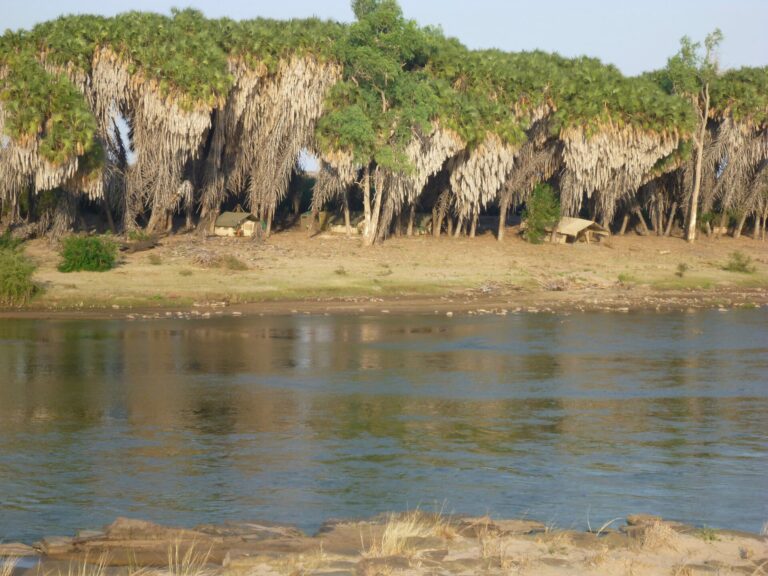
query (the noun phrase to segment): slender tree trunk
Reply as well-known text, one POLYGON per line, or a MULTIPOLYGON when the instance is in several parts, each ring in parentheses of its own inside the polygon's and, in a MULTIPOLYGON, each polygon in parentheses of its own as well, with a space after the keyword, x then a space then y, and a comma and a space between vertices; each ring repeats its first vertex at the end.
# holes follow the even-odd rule
POLYGON ((649 231, 647 224, 641 210, 639 206, 636 206, 633 210, 634 214, 638 217, 639 221, 640 230, 642 235, 648 235, 649 231))
POLYGON ((669 237, 674 223, 674 218, 677 210, 678 204, 677 202, 673 202, 669 214, 666 227, 664 231, 664 236, 669 237))
POLYGON ((264 212, 265 212, 265 218, 266 222, 265 231, 265 236, 270 238, 274 216, 274 208, 270 207, 267 207, 264 212))
POLYGON ((710 99, 709 94, 709 84, 705 83, 703 89, 704 108, 700 112, 700 124, 698 137, 696 139, 696 149, 693 191, 691 195, 686 234, 686 240, 690 243, 695 242, 697 227, 698 206, 702 179, 702 168, 705 134, 706 136, 707 123, 710 99))
POLYGON ((475 238, 476 234, 479 217, 479 210, 473 213, 471 219, 470 232, 469 234, 470 238, 475 238))
POLYGON ((371 245, 372 243, 371 239, 372 235, 371 228, 371 224, 370 179, 370 168, 367 164, 364 170, 362 185, 364 214, 363 233, 363 241, 364 245, 371 245))
POLYGON ((347 236, 351 236, 352 229, 351 224, 351 219, 349 205, 349 190, 345 188, 342 195, 343 210, 344 216, 344 222, 347 236))
POLYGON ((102 207, 106 217, 108 225, 110 231, 114 234, 116 233, 116 229, 113 217, 106 197, 102 197, 101 201, 102 207))
POLYGON ((412 203, 410 206, 408 218, 407 229, 406 235, 409 237, 413 236, 414 225, 415 221, 416 209, 415 203, 412 203))
POLYGON ((762 220, 762 216, 759 212, 755 212, 755 222, 753 230, 753 240, 758 240, 760 237, 760 232, 763 226, 762 220))
POLYGON ((746 221, 748 215, 745 211, 739 218, 736 226, 733 233, 733 239, 737 239, 741 237, 742 231, 746 221))
POLYGON ((457 238, 461 236, 464 223, 464 219, 463 215, 459 215, 458 218, 454 234, 454 237, 457 238))
POLYGON ((450 237, 454 236, 453 235, 453 218, 449 215, 448 214, 447 223, 447 235, 450 237))
POLYGON ((373 206, 371 206, 370 194, 371 192, 371 178, 370 171, 366 168, 363 185, 363 209, 367 210, 368 214, 367 218, 368 222, 367 234, 363 234, 363 246, 372 246, 376 240, 376 234, 378 231, 381 214, 382 197, 384 196, 382 188, 383 183, 380 170, 377 165, 373 177, 374 196, 373 201, 373 206), (367 207, 364 197, 368 198, 367 207))
POLYGON ((506 227, 507 214, 510 200, 507 194, 503 194, 500 203, 500 209, 499 222, 497 236, 497 241, 503 241, 506 227))
POLYGON ((626 232, 626 230, 630 220, 630 214, 629 212, 625 212, 625 213, 622 220, 622 224, 620 228, 619 234, 620 236, 624 236, 626 232))

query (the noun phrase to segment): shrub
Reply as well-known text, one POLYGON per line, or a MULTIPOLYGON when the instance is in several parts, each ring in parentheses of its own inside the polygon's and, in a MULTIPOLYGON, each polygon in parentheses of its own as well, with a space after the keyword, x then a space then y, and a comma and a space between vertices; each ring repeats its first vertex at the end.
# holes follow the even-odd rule
POLYGON ((220 262, 220 266, 233 271, 243 271, 249 269, 247 264, 233 255, 226 255, 221 258, 220 262))
POLYGON ((729 255, 729 259, 725 266, 723 266, 723 270, 740 273, 751 274, 756 271, 756 267, 752 263, 752 259, 739 251, 735 251, 729 255))
POLYGON ((152 265, 158 265, 162 264, 162 258, 157 254, 150 254, 148 257, 148 262, 152 265))
POLYGON ((64 240, 61 253, 62 261, 58 268, 62 272, 87 271, 106 271, 114 267, 117 255, 117 245, 111 239, 93 236, 87 237, 71 236, 64 240))
POLYGON ((31 279, 36 267, 19 251, 10 249, 0 249, 0 304, 14 306, 24 305, 39 289, 31 279))
POLYGON ((527 228, 525 234, 526 239, 531 243, 538 244, 542 242, 546 233, 546 228, 550 228, 556 225, 560 217, 560 204, 551 186, 541 183, 535 187, 523 213, 522 218, 527 223, 527 228))
POLYGON ((687 263, 682 263, 682 262, 677 265, 677 268, 675 273, 678 277, 682 278, 689 269, 689 267, 687 263))

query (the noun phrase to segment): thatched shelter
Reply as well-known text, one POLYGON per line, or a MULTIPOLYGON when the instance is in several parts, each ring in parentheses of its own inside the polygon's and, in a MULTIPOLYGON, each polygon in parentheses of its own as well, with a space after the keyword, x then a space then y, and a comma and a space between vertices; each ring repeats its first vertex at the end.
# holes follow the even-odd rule
POLYGON ((223 212, 217 217, 214 227, 214 233, 216 236, 229 237, 250 237, 254 235, 259 224, 257 220, 251 213, 241 212, 223 212))
POLYGON ((562 217, 558 223, 551 237, 551 241, 557 243, 574 243, 582 241, 589 243, 594 239, 600 240, 603 237, 611 236, 609 230, 591 220, 569 217, 562 217))

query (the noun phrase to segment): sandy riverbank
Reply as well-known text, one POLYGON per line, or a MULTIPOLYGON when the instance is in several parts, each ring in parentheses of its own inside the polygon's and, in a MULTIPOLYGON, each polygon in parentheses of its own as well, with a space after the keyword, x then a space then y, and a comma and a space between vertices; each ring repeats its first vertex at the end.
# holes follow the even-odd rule
POLYGON ((308 536, 292 527, 261 522, 202 526, 192 529, 170 528, 138 520, 119 519, 103 530, 83 532, 76 537, 50 537, 30 547, 22 544, 0 544, 0 557, 21 556, 38 559, 40 564, 17 568, 16 574, 77 574, 81 576, 103 576, 107 574, 210 576, 355 575, 462 575, 485 574, 685 576, 720 574, 766 574, 768 570, 768 536, 694 527, 654 517, 639 515, 609 522, 590 531, 559 530, 531 520, 499 520, 488 518, 457 518, 418 512, 382 516, 366 521, 328 521, 315 536, 308 536))
POLYGON ((611 238, 601 244, 555 245, 530 245, 511 235, 501 244, 490 234, 474 239, 394 238, 375 248, 363 248, 358 238, 327 234, 310 238, 301 230, 277 233, 264 242, 179 235, 165 238, 156 249, 122 256, 118 267, 106 273, 60 273, 56 268, 59 258, 55 247, 42 239, 26 244, 26 255, 39 265, 35 279, 45 290, 25 309, 0 311, 1 316, 89 316, 100 317, 151 316, 169 311, 187 314, 372 313, 508 313, 516 311, 647 310, 677 310, 693 308, 727 308, 768 305, 768 244, 746 238, 701 239, 692 246, 677 238, 625 236, 611 238), (751 275, 723 270, 736 250, 749 257, 756 270, 751 275))

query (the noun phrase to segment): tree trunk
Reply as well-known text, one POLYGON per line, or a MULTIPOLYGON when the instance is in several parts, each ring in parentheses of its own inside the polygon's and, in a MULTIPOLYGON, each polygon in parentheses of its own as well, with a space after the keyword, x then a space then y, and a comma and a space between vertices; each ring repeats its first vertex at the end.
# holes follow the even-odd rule
POLYGON ((103 210, 105 214, 107 221, 109 229, 111 233, 116 234, 116 229, 113 217, 106 197, 102 196, 101 202, 103 210))
POLYGON ((271 236, 272 224, 274 216, 274 208, 270 207, 267 207, 264 212, 265 212, 265 218, 266 222, 265 231, 265 235, 267 238, 271 236))
POLYGON ((761 213, 755 213, 755 222, 753 230, 753 240, 758 240, 760 237, 760 233, 763 226, 762 217, 761 213))
POLYGON ((349 191, 345 188, 342 196, 344 219, 345 227, 347 236, 350 236, 352 231, 351 225, 351 221, 349 205, 349 191))
POLYGON ((364 170, 362 183, 363 201, 364 214, 363 233, 363 241, 364 245, 372 245, 371 218, 370 187, 370 168, 367 164, 364 170))
POLYGON ((630 220, 630 214, 629 212, 625 212, 622 222, 622 224, 619 233, 620 236, 624 236, 626 232, 627 227, 630 220))
POLYGON ((479 210, 475 212, 474 213, 471 218, 471 224, 470 231, 469 235, 471 239, 476 237, 476 233, 479 217, 479 210))
POLYGON ((733 239, 737 239, 741 237, 742 231, 746 221, 748 215, 746 212, 739 217, 739 218, 736 226, 733 233, 733 239))
POLYGON ((673 202, 672 206, 670 210, 668 218, 666 227, 664 231, 664 236, 669 237, 674 223, 674 218, 677 210, 678 204, 677 202, 673 202))
POLYGON ((454 237, 457 238, 461 236, 464 223, 464 220, 463 215, 459 215, 458 218, 454 234, 454 237))
POLYGON ((413 236, 414 222, 415 224, 416 207, 414 202, 410 206, 408 218, 407 229, 406 235, 409 237, 413 236))
POLYGON ((697 227, 697 216, 702 176, 702 169, 704 142, 706 133, 709 105, 709 84, 705 83, 703 89, 704 107, 700 114, 700 124, 698 138, 696 138, 696 149, 693 192, 692 192, 690 201, 686 235, 686 240, 690 243, 695 242, 697 227))
POLYGON ((444 217, 444 213, 442 209, 438 207, 433 208, 432 229, 432 233, 434 237, 439 238, 441 234, 442 225, 444 217))
POLYGON ((639 224, 642 235, 648 235, 649 231, 647 224, 640 208, 636 206, 633 210, 634 214, 639 218, 639 224))
POLYGON ((507 194, 503 194, 500 203, 500 209, 499 222, 497 236, 497 241, 503 241, 506 227, 507 214, 509 206, 509 198, 507 194))
POLYGON ((374 170, 374 202, 372 208, 370 204, 370 175, 367 169, 364 181, 364 196, 368 196, 368 207, 369 217, 368 234, 364 235, 363 242, 364 246, 372 246, 375 242, 377 234, 382 205, 383 191, 383 179, 379 167, 374 170))
POLYGON ((449 215, 447 219, 447 235, 450 237, 454 236, 453 235, 453 218, 449 215))

